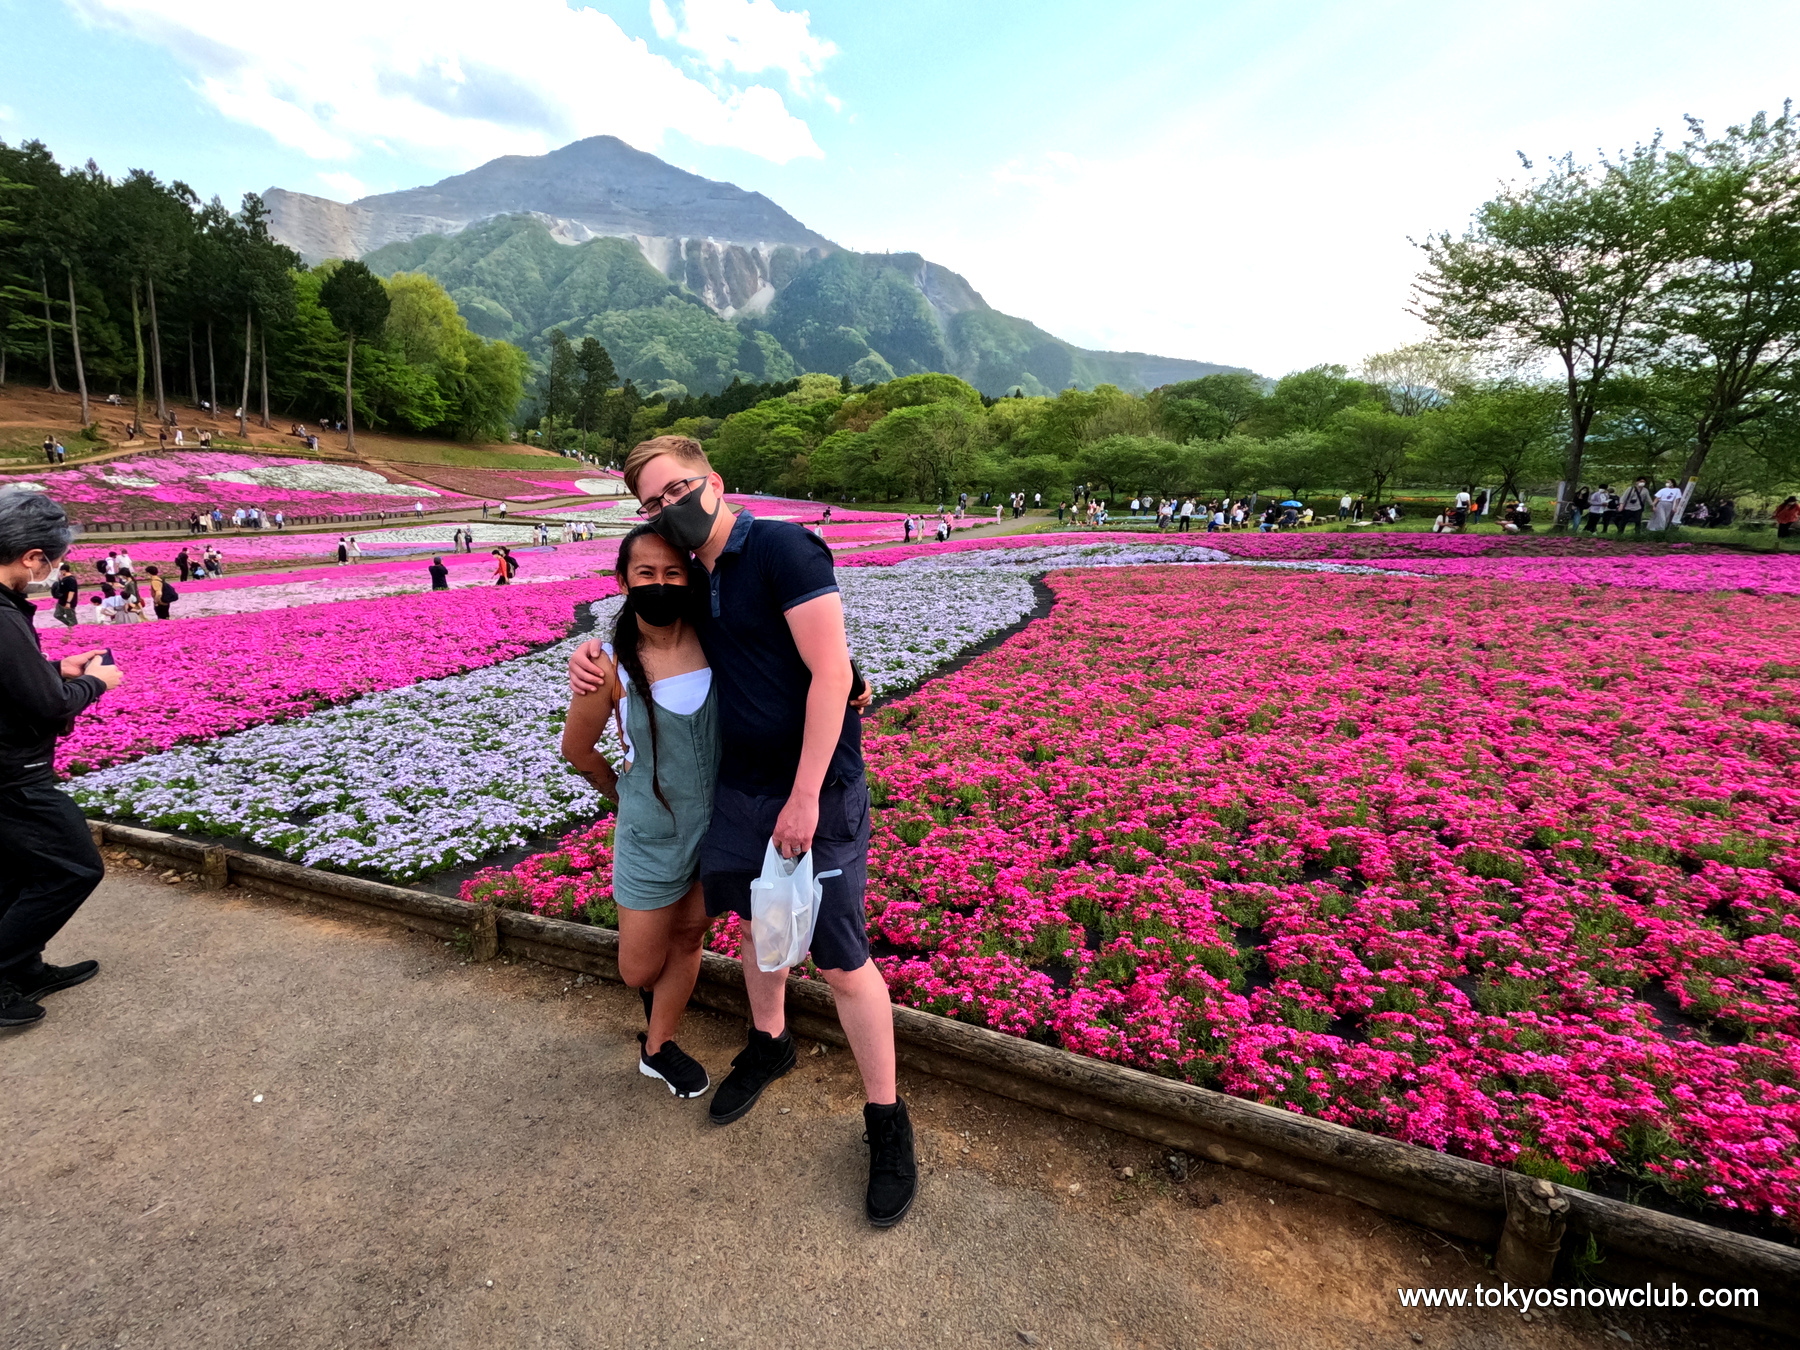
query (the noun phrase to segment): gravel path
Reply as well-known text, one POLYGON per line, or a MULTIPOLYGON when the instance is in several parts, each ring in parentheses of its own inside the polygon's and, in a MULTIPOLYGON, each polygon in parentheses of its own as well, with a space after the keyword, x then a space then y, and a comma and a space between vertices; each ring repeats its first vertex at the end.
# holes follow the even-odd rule
MULTIPOLYGON (((1480 1255, 1359 1208, 1199 1163, 1177 1184, 1152 1146, 930 1079, 904 1075, 928 1172, 916 1210, 897 1230, 877 1234, 861 1218, 860 1094, 847 1055, 809 1053, 744 1121, 722 1130, 635 1072, 636 995, 529 964, 463 965, 445 943, 358 920, 155 878, 113 860, 113 874, 52 949, 52 959, 101 958, 98 980, 50 997, 44 1024, 0 1039, 7 1166, 0 1170, 0 1346, 10 1350, 223 1346, 586 1347, 598 1346, 1019 1347, 1619 1347, 1596 1316, 1522 1322, 1517 1314, 1400 1312, 1396 1285, 1484 1279, 1480 1255)), ((738 1023, 694 1013, 681 1040, 720 1077, 742 1040, 738 1023)), ((1762 1345, 1719 1326, 1618 1324, 1638 1344, 1762 1345)))

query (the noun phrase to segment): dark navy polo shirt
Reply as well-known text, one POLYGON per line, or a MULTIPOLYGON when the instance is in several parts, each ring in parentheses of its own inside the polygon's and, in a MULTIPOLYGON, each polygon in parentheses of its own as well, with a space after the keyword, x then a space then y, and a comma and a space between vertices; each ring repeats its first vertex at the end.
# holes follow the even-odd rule
MULTIPOLYGON (((838 592, 831 552, 823 540, 792 522, 756 520, 748 510, 739 513, 729 538, 710 573, 710 620, 700 634, 713 673, 721 747, 719 781, 728 787, 761 794, 784 795, 791 791, 800 760, 811 675, 799 653, 786 619, 786 611, 820 596, 838 592)), ((825 782, 856 780, 863 775, 859 715, 848 706, 825 782)))

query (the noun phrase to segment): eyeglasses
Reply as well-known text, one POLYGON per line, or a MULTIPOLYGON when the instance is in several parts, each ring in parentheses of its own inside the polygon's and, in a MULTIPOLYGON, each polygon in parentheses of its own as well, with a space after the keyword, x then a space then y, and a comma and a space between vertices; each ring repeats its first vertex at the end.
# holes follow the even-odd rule
POLYGON ((704 482, 710 475, 702 474, 675 481, 667 486, 657 497, 647 502, 640 502, 640 513, 646 520, 654 520, 665 507, 671 507, 681 501, 693 490, 692 485, 704 482))

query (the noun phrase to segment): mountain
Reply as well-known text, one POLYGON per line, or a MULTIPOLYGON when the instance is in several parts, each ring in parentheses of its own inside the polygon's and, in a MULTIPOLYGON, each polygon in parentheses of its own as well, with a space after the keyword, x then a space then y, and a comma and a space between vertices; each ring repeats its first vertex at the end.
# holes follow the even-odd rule
POLYGON ((406 269, 427 272, 445 285, 477 333, 513 341, 538 355, 551 329, 600 338, 623 374, 650 388, 716 389, 736 377, 763 382, 817 370, 863 382, 924 371, 957 373, 990 395, 1018 386, 1033 394, 1106 382, 1142 388, 1234 368, 1204 362, 1077 348, 1018 318, 995 312, 963 277, 916 254, 862 254, 839 248, 760 194, 690 174, 611 137, 593 137, 542 156, 506 156, 433 185, 341 203, 273 187, 265 195, 273 234, 312 263, 328 257, 360 257, 383 276, 406 269))

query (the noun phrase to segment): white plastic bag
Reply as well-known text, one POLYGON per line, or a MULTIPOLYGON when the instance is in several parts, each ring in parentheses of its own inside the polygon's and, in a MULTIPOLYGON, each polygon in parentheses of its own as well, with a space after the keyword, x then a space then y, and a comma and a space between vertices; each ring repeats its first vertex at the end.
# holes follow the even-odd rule
POLYGON ((760 970, 774 972, 796 966, 810 950, 825 878, 841 875, 841 868, 814 876, 810 851, 793 860, 783 859, 771 840, 766 847, 762 874, 751 882, 751 934, 760 970))

